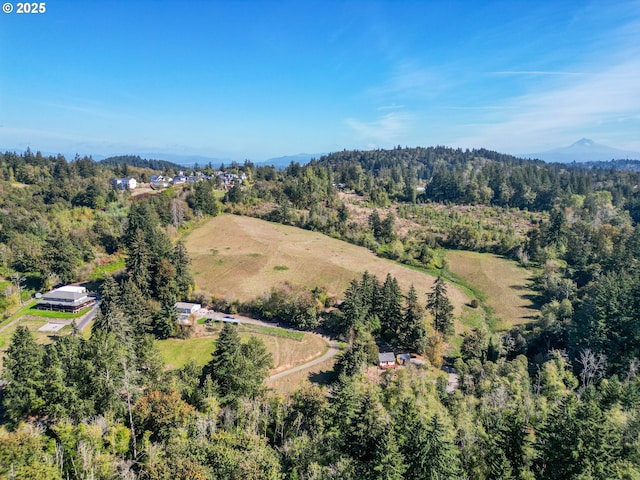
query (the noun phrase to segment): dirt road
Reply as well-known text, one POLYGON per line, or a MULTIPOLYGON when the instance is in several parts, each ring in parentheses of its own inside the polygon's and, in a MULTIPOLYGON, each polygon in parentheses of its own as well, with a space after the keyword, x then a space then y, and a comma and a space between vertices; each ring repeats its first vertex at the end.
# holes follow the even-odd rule
MULTIPOLYGON (((312 359, 304 363, 278 373, 272 375, 266 379, 266 383, 272 381, 285 377, 289 375, 309 368, 322 363, 330 359, 339 353, 338 345, 328 337, 313 332, 305 331, 304 334, 313 335, 322 339, 328 346, 327 351, 322 355, 312 359)), ((198 312, 198 316, 202 315, 209 318, 233 320, 243 323, 275 328, 279 328, 286 330, 277 323, 258 320, 240 315, 228 315, 221 312, 204 309, 198 312)))

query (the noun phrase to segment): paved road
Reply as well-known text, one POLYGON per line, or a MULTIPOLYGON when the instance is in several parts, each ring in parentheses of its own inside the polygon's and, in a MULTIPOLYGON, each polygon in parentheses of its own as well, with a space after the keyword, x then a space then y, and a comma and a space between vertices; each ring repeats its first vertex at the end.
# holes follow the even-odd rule
MULTIPOLYGON (((59 319, 53 318, 49 319, 42 317, 43 320, 46 320, 52 323, 61 323, 66 325, 70 325, 73 321, 73 320, 77 320, 77 326, 80 331, 84 329, 89 322, 94 318, 98 310, 99 304, 99 300, 85 315, 76 319, 59 319)), ((1 327, 0 328, 0 333, 21 320, 22 316, 15 319, 9 323, 1 327)))
MULTIPOLYGON (((327 337, 314 332, 304 331, 305 334, 313 335, 322 339, 328 346, 327 351, 322 355, 306 362, 270 376, 265 380, 268 382, 282 378, 289 375, 309 368, 322 363, 330 359, 339 353, 339 349, 336 343, 327 337)), ((262 326, 280 328, 287 330, 277 323, 258 320, 244 316, 235 314, 230 316, 242 323, 252 324, 262 326)), ((221 319, 228 315, 221 312, 203 309, 198 312, 198 316, 202 315, 208 317, 221 319)))
POLYGON ((78 330, 81 331, 87 326, 89 322, 91 322, 97 313, 99 309, 100 301, 97 301, 94 305, 89 312, 87 312, 82 318, 81 316, 77 324, 78 330))

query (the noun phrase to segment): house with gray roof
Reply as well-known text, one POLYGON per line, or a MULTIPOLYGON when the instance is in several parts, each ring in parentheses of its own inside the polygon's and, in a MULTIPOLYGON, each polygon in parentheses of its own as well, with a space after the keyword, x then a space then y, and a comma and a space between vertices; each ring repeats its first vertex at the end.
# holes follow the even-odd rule
POLYGON ((49 310, 74 313, 77 313, 83 309, 94 304, 96 300, 95 296, 89 295, 85 287, 71 285, 67 285, 50 291, 44 294, 36 304, 36 308, 44 310, 49 310))

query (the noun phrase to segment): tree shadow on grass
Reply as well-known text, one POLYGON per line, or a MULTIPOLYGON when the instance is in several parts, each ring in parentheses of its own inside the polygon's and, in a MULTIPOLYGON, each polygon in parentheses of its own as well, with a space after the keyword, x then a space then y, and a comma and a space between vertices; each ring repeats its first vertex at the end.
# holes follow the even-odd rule
POLYGON ((326 370, 309 374, 309 378, 310 382, 314 384, 326 386, 334 382, 337 378, 336 372, 332 369, 330 370, 326 370))

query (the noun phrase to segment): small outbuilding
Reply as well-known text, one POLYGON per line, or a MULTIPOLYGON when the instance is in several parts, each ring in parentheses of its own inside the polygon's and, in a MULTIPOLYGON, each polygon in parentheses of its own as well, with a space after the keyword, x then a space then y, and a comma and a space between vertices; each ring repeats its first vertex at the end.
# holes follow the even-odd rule
POLYGON ((379 354, 379 368, 383 369, 396 368, 397 364, 396 363, 396 358, 393 352, 384 352, 379 354))
POLYGON ((397 356, 397 364, 400 365, 407 365, 410 363, 411 359, 411 355, 408 353, 399 353, 397 356))

